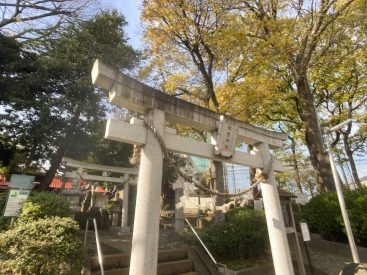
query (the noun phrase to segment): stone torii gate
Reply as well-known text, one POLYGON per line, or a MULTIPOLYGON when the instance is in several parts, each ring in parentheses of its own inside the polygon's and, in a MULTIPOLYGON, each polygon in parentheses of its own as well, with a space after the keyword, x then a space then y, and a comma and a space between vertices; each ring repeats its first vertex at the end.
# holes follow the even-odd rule
POLYGON ((282 134, 262 129, 237 120, 221 116, 217 113, 188 102, 163 93, 123 74, 112 68, 105 65, 100 61, 96 59, 92 71, 92 79, 94 84, 109 92, 109 101, 113 104, 123 107, 129 110, 145 114, 145 120, 152 126, 153 130, 147 128, 143 122, 134 119, 129 123, 118 120, 110 119, 107 123, 105 138, 132 144, 143 145, 141 153, 140 167, 138 181, 135 218, 130 265, 130 275, 136 275, 157 274, 160 198, 162 177, 163 157, 162 142, 166 149, 174 152, 256 168, 264 170, 271 161, 273 163, 268 174, 267 184, 262 182, 261 186, 273 260, 276 274, 281 275, 294 274, 275 178, 274 171, 280 171, 284 169, 281 162, 272 159, 270 149, 280 148, 286 137, 282 134), (211 144, 176 135, 175 129, 165 128, 166 122, 182 124, 203 131, 209 132, 213 135, 211 144), (235 151, 237 141, 254 145, 254 150, 249 153, 235 151))
POLYGON ((66 172, 64 177, 77 180, 84 180, 102 182, 110 182, 120 184, 124 184, 123 189, 123 203, 121 211, 122 214, 121 227, 123 231, 129 232, 131 230, 128 226, 129 200, 129 194, 130 186, 136 185, 136 181, 134 177, 138 175, 138 169, 136 168, 116 167, 89 163, 80 161, 65 157, 63 157, 62 160, 66 167, 76 168, 78 170, 71 172, 66 172), (85 170, 98 171, 103 175, 88 174, 85 170), (124 177, 111 177, 110 174, 113 173, 124 174, 124 177), (133 180, 132 175, 134 178, 133 180))

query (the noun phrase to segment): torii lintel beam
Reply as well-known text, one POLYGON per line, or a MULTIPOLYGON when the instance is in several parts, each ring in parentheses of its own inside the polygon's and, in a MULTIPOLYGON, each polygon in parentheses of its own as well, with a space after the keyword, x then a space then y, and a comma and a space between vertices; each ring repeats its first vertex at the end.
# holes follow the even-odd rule
POLYGON ((111 166, 102 165, 89 163, 83 162, 69 158, 64 157, 63 156, 62 161, 66 163, 66 166, 77 168, 82 168, 92 170, 101 171, 112 172, 117 173, 134 175, 138 175, 138 169, 136 168, 127 168, 111 166))
MULTIPOLYGON (((175 152, 199 157, 213 160, 224 161, 253 168, 264 168, 263 160, 261 155, 255 152, 249 153, 240 152, 236 151, 231 159, 223 159, 213 154, 213 145, 208 143, 178 136, 166 130, 164 138, 164 142, 168 150, 175 152)), ((145 145, 147 138, 147 130, 145 126, 141 125, 131 124, 118 120, 110 119, 107 123, 105 138, 121 142, 140 145, 145 145)), ((280 161, 274 159, 274 165, 273 167, 275 171, 284 171, 284 167, 280 161)))
MULTIPOLYGON (((167 121, 175 123, 183 124, 196 129, 209 132, 216 130, 220 119, 220 114, 214 112, 202 107, 164 93, 140 82, 104 64, 97 59, 94 64, 92 71, 92 80, 94 84, 109 92, 109 99, 111 103, 128 109, 132 111, 143 113, 150 109, 159 109, 165 111, 167 121)), ((277 148, 282 147, 282 143, 286 139, 286 135, 282 133, 267 130, 236 120, 230 118, 238 128, 238 140, 248 144, 255 144, 261 142, 269 144, 270 148, 277 148)))

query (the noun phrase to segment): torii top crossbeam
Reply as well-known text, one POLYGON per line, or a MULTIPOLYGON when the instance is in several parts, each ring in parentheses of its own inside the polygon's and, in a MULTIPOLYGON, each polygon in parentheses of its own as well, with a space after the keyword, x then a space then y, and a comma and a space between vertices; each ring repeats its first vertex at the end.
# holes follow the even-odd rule
MULTIPOLYGON (((144 84, 104 64, 100 61, 96 59, 92 71, 92 80, 95 85, 99 86, 105 90, 109 91, 109 99, 111 103, 128 109, 132 111, 143 113, 150 109, 159 109, 165 111, 167 121, 186 125, 199 130, 210 132, 217 129, 220 118, 220 114, 181 99, 171 96, 144 84)), ((249 144, 255 144, 261 142, 267 143, 271 149, 282 147, 283 142, 286 138, 285 134, 264 129, 251 125, 235 119, 227 118, 231 124, 238 128, 237 140, 249 144)))
POLYGON ((62 160, 67 167, 77 168, 79 172, 76 171, 72 172, 66 172, 64 177, 75 179, 81 179, 93 181, 107 182, 122 183, 126 181, 126 177, 138 175, 138 168, 129 168, 109 166, 94 164, 80 161, 64 157, 63 156, 62 160), (84 169, 98 171, 102 172, 102 175, 87 174, 84 169), (117 173, 126 175, 125 178, 119 177, 113 177, 106 175, 109 173, 117 173))
POLYGON ((116 173, 133 175, 137 175, 138 173, 138 169, 136 168, 131 168, 119 167, 102 165, 84 162, 65 157, 63 157, 62 160, 68 167, 81 168, 99 171, 111 172, 116 173))

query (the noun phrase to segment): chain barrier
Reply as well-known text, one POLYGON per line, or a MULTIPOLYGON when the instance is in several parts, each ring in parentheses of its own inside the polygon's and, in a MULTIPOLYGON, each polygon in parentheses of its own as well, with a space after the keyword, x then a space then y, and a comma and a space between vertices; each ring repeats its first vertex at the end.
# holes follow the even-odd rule
MULTIPOLYGON (((263 169, 259 175, 255 176, 254 183, 248 188, 242 191, 236 193, 220 192, 204 187, 203 185, 197 182, 191 177, 186 175, 181 171, 179 171, 179 175, 183 177, 185 181, 190 182, 196 187, 213 195, 225 197, 237 197, 247 193, 253 190, 258 184, 266 182, 269 174, 273 166, 274 160, 272 154, 270 159, 263 169)), ((168 159, 167 156, 168 152, 163 139, 160 135, 157 130, 151 122, 145 117, 143 121, 147 129, 151 131, 156 138, 161 148, 164 158, 168 159)), ((136 160, 139 159, 136 154, 137 151, 139 151, 138 153, 140 156, 140 150, 141 146, 134 146, 134 152, 133 156, 129 161, 133 164, 137 164, 136 160), (132 163, 133 159, 135 163, 132 163)))

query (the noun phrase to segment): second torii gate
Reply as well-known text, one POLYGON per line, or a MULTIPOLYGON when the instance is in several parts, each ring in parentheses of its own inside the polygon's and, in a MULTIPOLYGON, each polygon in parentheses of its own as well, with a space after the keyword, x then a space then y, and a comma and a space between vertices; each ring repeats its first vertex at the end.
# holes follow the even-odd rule
POLYGON ((282 163, 273 159, 269 149, 280 148, 286 137, 282 134, 266 130, 229 118, 221 116, 217 113, 161 92, 127 76, 111 68, 96 60, 92 72, 93 83, 108 91, 110 102, 133 111, 145 114, 145 120, 151 127, 147 128, 144 123, 135 119, 130 123, 118 120, 110 119, 107 124, 105 138, 132 144, 143 145, 141 155, 137 192, 135 217, 130 266, 130 275, 136 275, 157 274, 160 198, 162 178, 163 160, 163 146, 170 151, 256 168, 263 169, 271 162, 273 163, 269 172, 267 183, 262 183, 261 186, 275 271, 279 275, 288 275, 294 274, 276 183, 274 171, 283 171, 282 163), (198 141, 176 135, 176 131, 165 127, 166 121, 185 125, 212 134, 212 144, 198 141), (254 145, 254 150, 249 153, 235 151, 237 141, 254 145))
POLYGON ((66 167, 76 168, 78 170, 71 172, 66 172, 65 175, 66 178, 81 180, 81 179, 90 181, 105 182, 111 182, 120 184, 124 184, 123 191, 123 199, 121 223, 121 228, 125 231, 129 231, 128 223, 129 217, 128 218, 129 208, 129 195, 130 185, 136 185, 135 175, 138 175, 138 169, 136 168, 116 167, 89 163, 80 161, 65 157, 63 157, 62 160, 66 167), (86 170, 98 171, 102 173, 102 175, 91 175, 86 173, 86 170), (123 174, 125 177, 112 177, 107 174, 114 173, 123 174), (134 179, 131 177, 133 175, 134 179))

